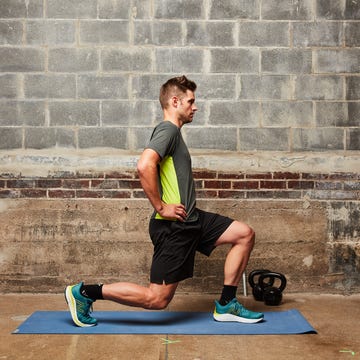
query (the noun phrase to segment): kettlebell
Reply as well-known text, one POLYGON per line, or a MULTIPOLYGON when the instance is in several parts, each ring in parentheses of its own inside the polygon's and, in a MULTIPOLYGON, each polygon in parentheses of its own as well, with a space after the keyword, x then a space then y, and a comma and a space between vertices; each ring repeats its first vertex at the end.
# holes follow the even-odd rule
POLYGON ((272 272, 267 272, 269 273, 264 273, 260 275, 258 281, 259 285, 263 290, 263 299, 266 305, 275 306, 279 305, 282 300, 282 293, 286 286, 287 281, 284 275, 280 273, 272 272), (265 285, 267 284, 264 280, 268 278, 272 279, 274 283, 276 278, 280 280, 280 285, 277 287, 272 284, 269 286, 265 285))
MULTIPOLYGON (((252 288, 252 292, 255 299, 255 300, 259 301, 263 301, 263 288, 264 287, 260 286, 259 282, 255 283, 255 277, 266 273, 271 273, 271 271, 270 270, 262 269, 256 269, 258 270, 254 270, 249 274, 248 278, 248 282, 252 288)), ((270 277, 269 276, 269 280, 270 281, 266 282, 263 281, 263 286, 272 286, 274 283, 274 279, 270 277)))

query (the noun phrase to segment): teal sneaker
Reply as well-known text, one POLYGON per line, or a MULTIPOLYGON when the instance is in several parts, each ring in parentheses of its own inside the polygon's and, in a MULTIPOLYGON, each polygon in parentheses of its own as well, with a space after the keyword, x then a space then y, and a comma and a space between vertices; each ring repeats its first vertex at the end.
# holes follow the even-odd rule
POLYGON ((238 302, 235 297, 233 300, 224 306, 220 305, 218 301, 215 301, 215 307, 214 311, 213 316, 216 321, 227 322, 255 323, 262 321, 264 317, 264 314, 259 312, 254 312, 246 309, 238 302))
POLYGON ((65 298, 69 308, 73 321, 77 326, 82 327, 89 327, 93 326, 97 324, 97 320, 89 315, 92 309, 93 300, 90 299, 81 295, 80 290, 83 283, 82 282, 76 285, 67 286, 65 290, 65 298))

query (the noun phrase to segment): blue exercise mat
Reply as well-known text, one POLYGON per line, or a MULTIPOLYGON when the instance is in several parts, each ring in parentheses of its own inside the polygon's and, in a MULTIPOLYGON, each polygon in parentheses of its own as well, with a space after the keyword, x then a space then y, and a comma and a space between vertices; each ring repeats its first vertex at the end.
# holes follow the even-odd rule
POLYGON ((293 309, 288 311, 266 312, 262 322, 254 324, 248 324, 228 322, 218 322, 213 319, 211 312, 180 312, 158 311, 99 311, 92 314, 98 321, 98 325, 93 327, 80 328, 74 325, 68 311, 36 311, 15 330, 13 334, 168 334, 201 335, 233 335, 296 334, 317 333, 298 310, 293 309))

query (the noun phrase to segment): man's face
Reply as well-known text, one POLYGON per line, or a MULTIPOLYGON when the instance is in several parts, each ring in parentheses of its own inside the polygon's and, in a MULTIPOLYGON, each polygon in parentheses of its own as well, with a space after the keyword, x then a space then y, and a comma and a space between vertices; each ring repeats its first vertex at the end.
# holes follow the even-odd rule
POLYGON ((179 119, 183 124, 192 122, 194 114, 198 110, 195 104, 195 96, 193 91, 187 90, 185 94, 182 94, 179 98, 179 102, 178 111, 179 119))

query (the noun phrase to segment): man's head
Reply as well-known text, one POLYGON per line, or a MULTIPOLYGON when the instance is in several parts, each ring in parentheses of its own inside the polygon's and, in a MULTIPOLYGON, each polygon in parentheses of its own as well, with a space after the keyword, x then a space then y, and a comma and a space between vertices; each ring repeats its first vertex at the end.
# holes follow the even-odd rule
POLYGON ((168 108, 170 101, 174 96, 180 98, 186 94, 187 90, 190 90, 191 92, 195 92, 197 85, 192 81, 187 78, 184 75, 180 77, 175 77, 170 79, 165 83, 161 86, 159 99, 162 109, 168 108))

